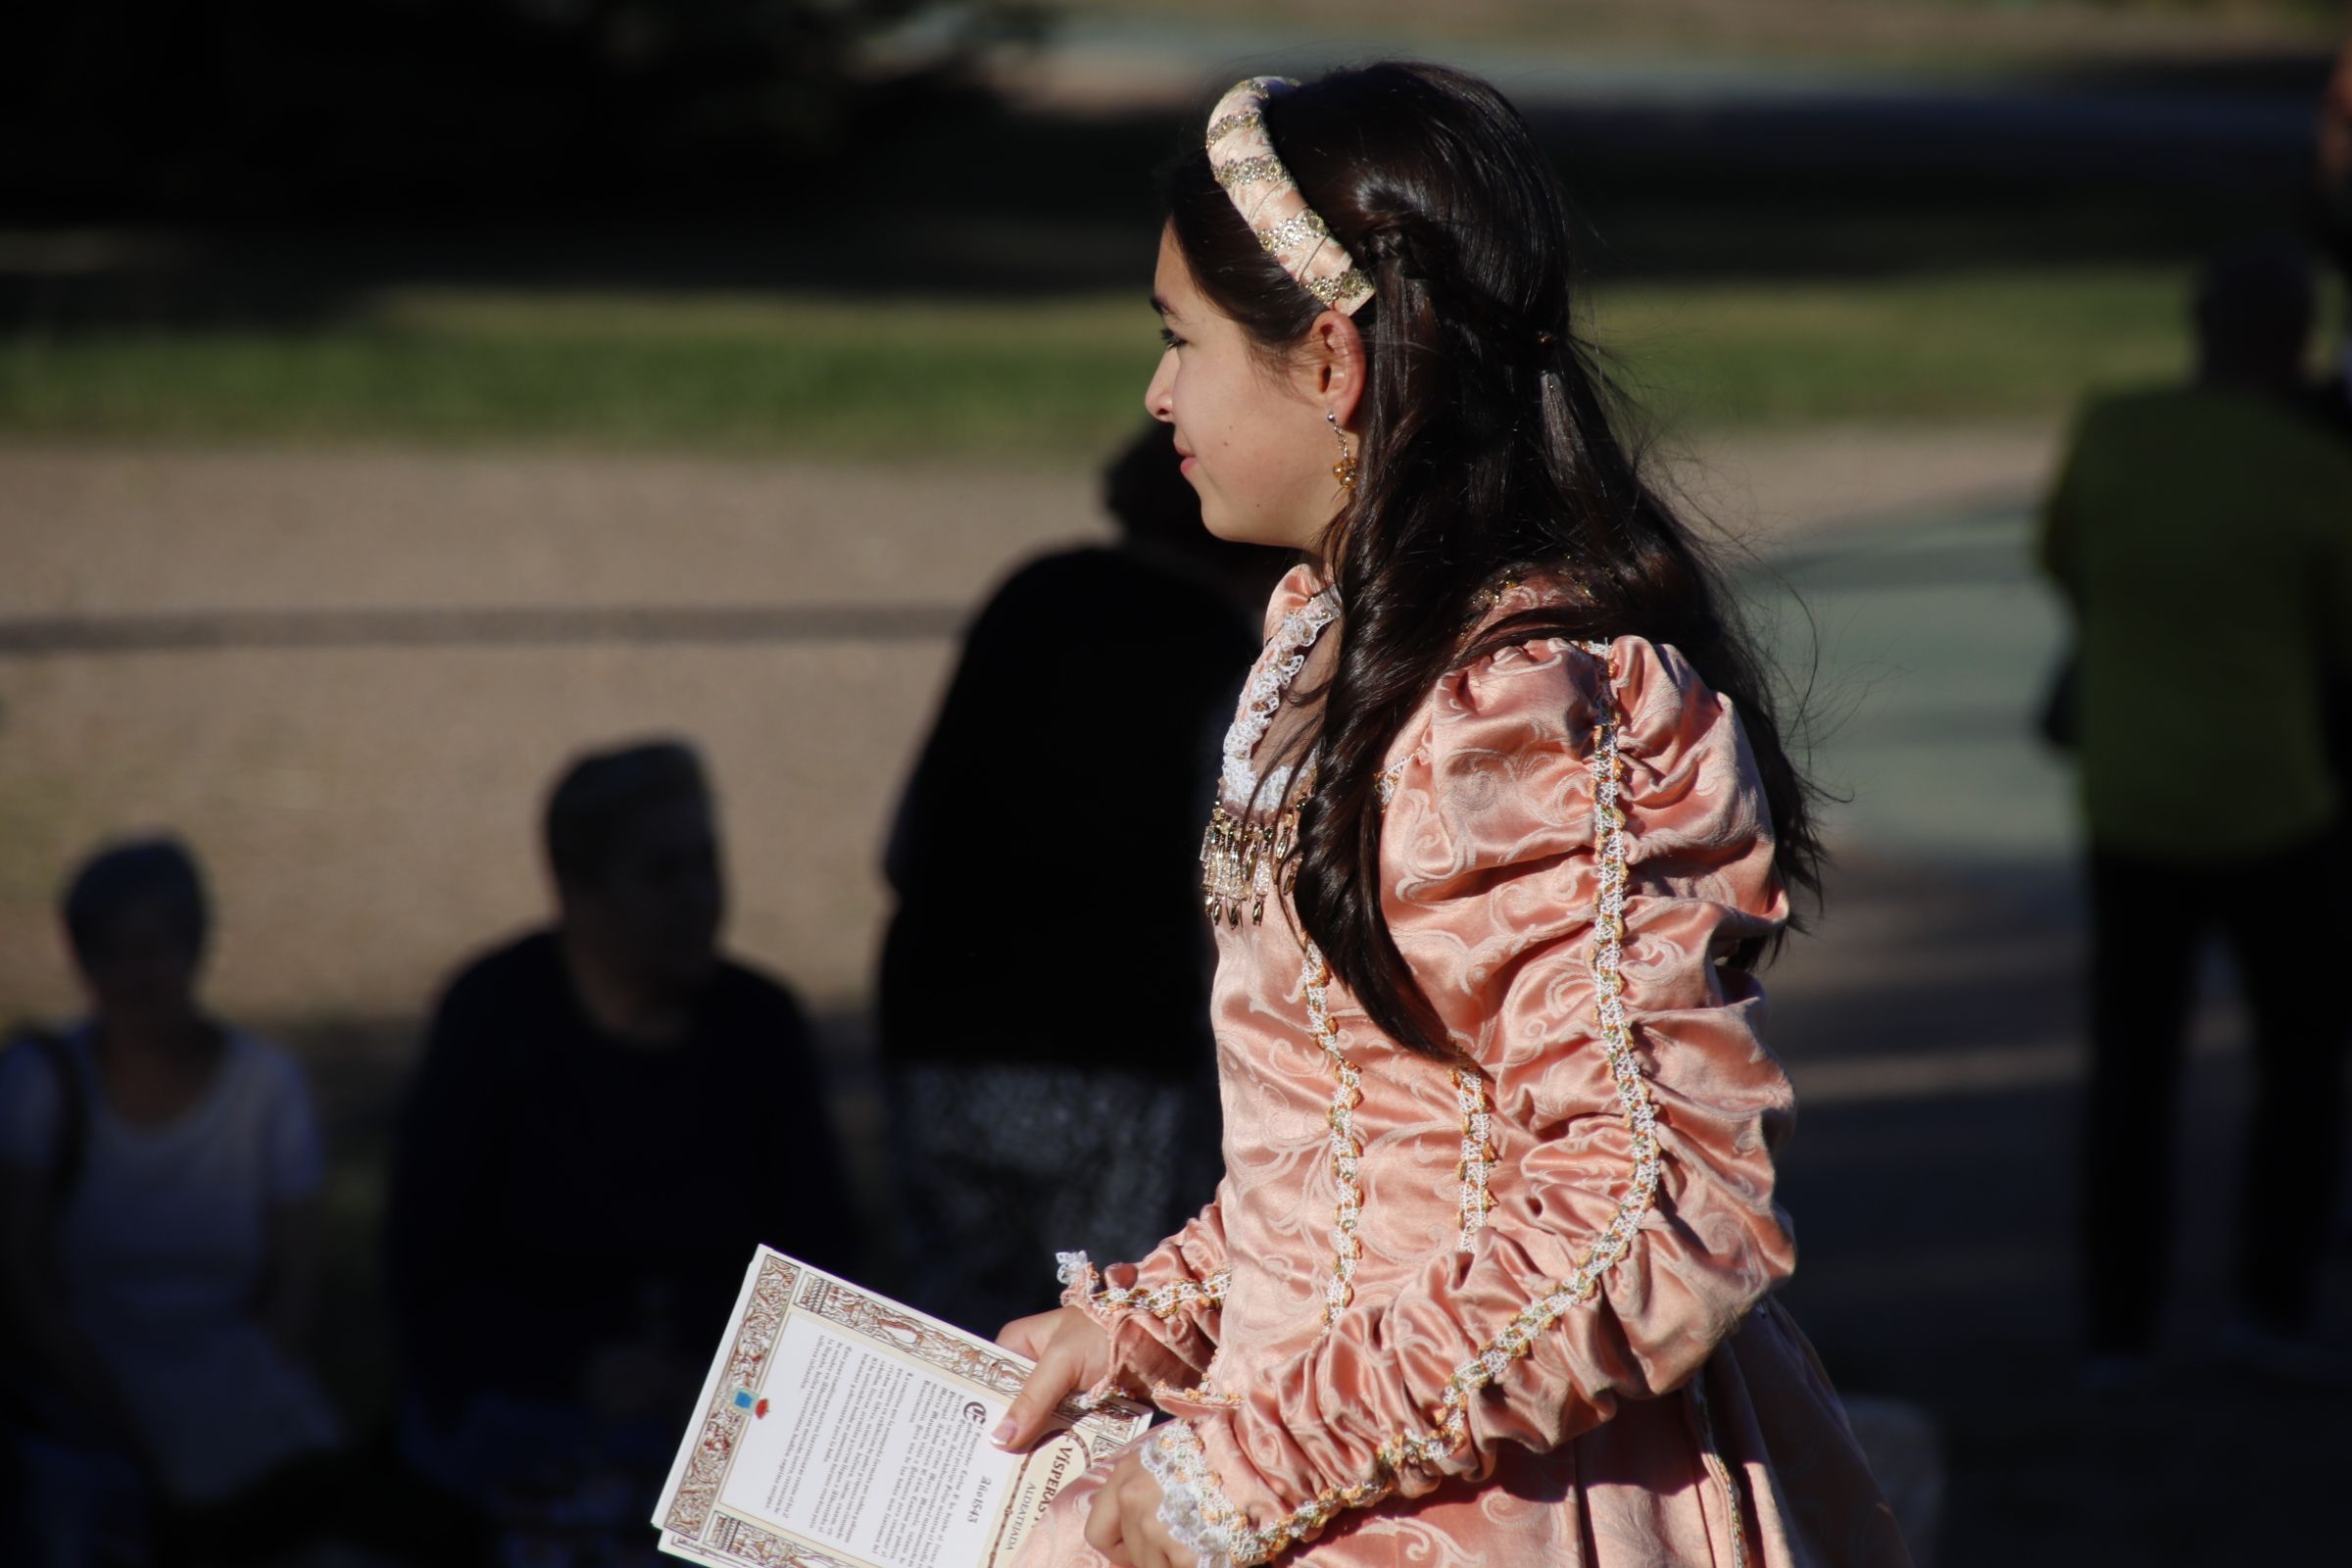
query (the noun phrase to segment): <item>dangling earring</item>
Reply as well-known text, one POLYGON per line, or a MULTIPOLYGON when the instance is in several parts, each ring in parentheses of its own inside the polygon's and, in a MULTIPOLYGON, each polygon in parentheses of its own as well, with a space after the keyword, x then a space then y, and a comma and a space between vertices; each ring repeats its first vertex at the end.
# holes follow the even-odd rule
POLYGON ((1333 465, 1332 470, 1336 479, 1343 488, 1351 490, 1355 487, 1358 465, 1355 457, 1348 449, 1345 434, 1338 425, 1335 412, 1327 411, 1326 417, 1332 428, 1339 445, 1340 455, 1339 461, 1333 465))

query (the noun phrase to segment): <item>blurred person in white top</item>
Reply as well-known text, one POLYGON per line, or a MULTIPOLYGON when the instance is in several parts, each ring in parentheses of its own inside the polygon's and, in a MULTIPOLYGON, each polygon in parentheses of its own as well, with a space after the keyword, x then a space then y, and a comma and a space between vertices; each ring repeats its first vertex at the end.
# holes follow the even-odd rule
POLYGON ((51 1566, 148 1561, 173 1537, 205 1538, 205 1524, 320 1460, 338 1442, 336 1422, 298 1349, 313 1304, 313 1211, 323 1165, 316 1118, 302 1073, 286 1052, 209 1016, 197 997, 210 916, 200 871, 179 842, 161 839, 116 846, 93 857, 68 886, 62 911, 69 944, 91 1004, 88 1018, 58 1036, 25 1038, 0 1054, 0 1293, 6 1316, 6 1393, 0 1407, 16 1496, 0 1519, 0 1560, 51 1566))

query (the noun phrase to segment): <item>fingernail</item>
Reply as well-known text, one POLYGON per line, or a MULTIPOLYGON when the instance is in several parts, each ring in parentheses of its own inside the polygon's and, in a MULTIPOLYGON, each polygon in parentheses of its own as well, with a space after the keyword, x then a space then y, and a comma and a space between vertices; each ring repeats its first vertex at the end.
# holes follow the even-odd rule
POLYGON ((1013 1421, 1007 1418, 991 1433, 991 1441, 1000 1447, 1007 1446, 1012 1440, 1016 1429, 1013 1421))

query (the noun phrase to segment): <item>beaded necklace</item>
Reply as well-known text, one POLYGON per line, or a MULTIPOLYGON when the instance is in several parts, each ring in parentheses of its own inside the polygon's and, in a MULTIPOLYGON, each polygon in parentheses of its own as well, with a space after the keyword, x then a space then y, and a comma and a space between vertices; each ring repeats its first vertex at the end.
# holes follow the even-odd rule
POLYGON ((1279 768, 1261 780, 1255 769, 1254 753, 1321 633, 1339 616, 1337 592, 1326 588, 1284 618, 1253 667, 1240 708, 1223 743, 1219 798, 1214 804, 1200 853, 1205 912, 1211 921, 1238 927, 1246 901, 1252 923, 1260 923, 1280 866, 1295 846, 1299 804, 1311 786, 1312 759, 1305 763, 1303 784, 1293 769, 1279 768), (1281 804, 1270 821, 1236 814, 1226 804, 1229 799, 1247 813, 1262 794, 1281 804))
MULTIPOLYGON (((1339 617, 1337 590, 1326 587, 1284 617, 1251 670, 1243 701, 1222 744, 1219 798, 1214 802, 1200 851, 1204 911, 1212 924, 1240 925, 1246 903, 1251 924, 1262 923, 1265 906, 1296 844, 1300 806, 1312 789, 1315 761, 1311 755, 1298 767, 1279 766, 1260 779, 1253 757, 1293 682, 1303 668, 1320 634, 1339 617), (1269 820, 1229 808, 1229 801, 1250 814, 1261 795, 1279 804, 1269 820)), ((1522 580, 1515 572, 1481 590, 1474 600, 1471 624, 1497 608, 1522 580)), ((1381 804, 1386 808, 1401 761, 1377 779, 1381 804)))

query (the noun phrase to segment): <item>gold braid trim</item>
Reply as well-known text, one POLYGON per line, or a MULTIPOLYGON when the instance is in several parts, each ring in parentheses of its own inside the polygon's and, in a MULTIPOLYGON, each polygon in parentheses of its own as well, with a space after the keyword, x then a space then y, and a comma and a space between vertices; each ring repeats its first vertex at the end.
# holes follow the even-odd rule
POLYGON ((1704 1367, 1687 1386, 1700 1431, 1703 1463, 1721 1491, 1727 1511, 1733 1550, 1733 1568, 1747 1568, 1748 1560, 1744 1510, 1739 1482, 1721 1455, 1704 1388, 1704 1367))
POLYGON ((1476 1234, 1484 1228, 1494 1201, 1490 1189, 1492 1171, 1498 1154, 1493 1144, 1493 1117, 1486 1102, 1483 1081, 1474 1070, 1454 1069, 1452 1079, 1462 1116, 1462 1135, 1456 1174, 1458 1182, 1458 1250, 1471 1251, 1476 1234))
POLYGON ((1325 1288, 1320 1319, 1326 1328, 1352 1298, 1352 1280, 1361 1252, 1356 1233, 1362 1210, 1362 1195, 1357 1179, 1362 1147, 1353 1123, 1353 1108, 1361 1100, 1359 1071, 1339 1049, 1337 1031, 1328 1009, 1329 970, 1311 940, 1306 946, 1302 984, 1312 1035, 1334 1069, 1335 1087, 1327 1113, 1330 1162, 1337 1194, 1334 1223, 1329 1235, 1335 1255, 1325 1288))

